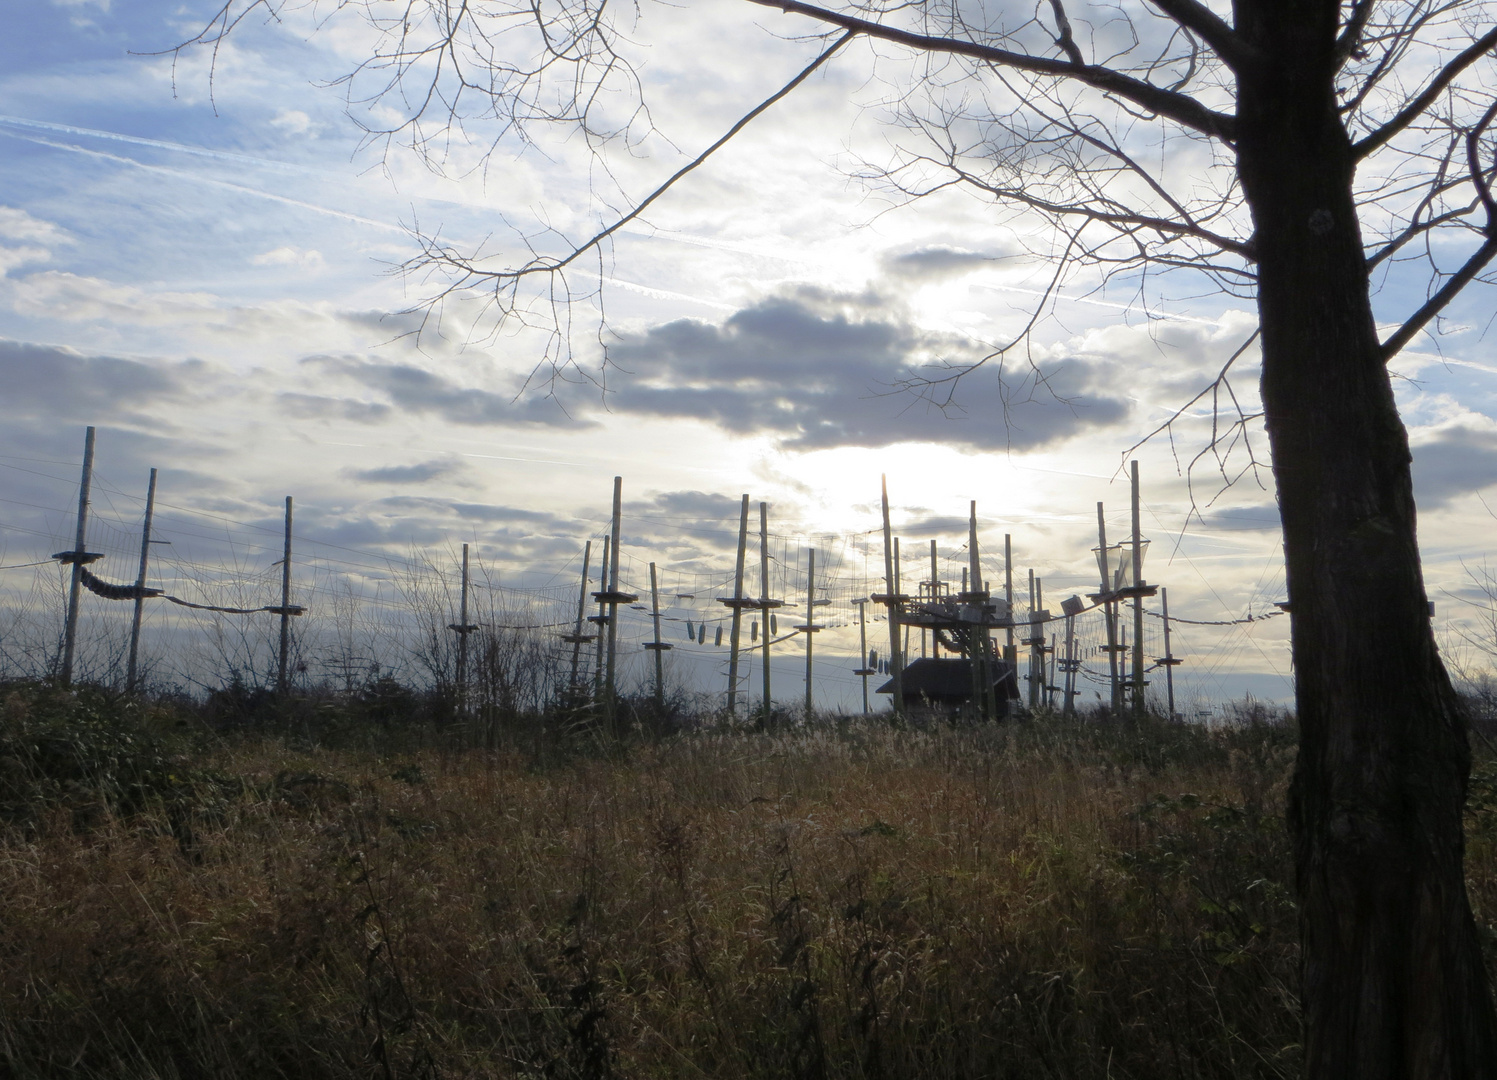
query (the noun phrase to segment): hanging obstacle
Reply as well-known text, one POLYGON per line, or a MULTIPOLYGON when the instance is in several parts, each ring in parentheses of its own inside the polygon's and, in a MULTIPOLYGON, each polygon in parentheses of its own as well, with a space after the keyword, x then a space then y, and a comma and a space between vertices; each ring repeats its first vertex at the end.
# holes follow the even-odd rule
POLYGON ((86 564, 103 556, 92 553, 62 552, 53 557, 64 564, 79 563, 80 583, 92 593, 108 600, 127 600, 161 598, 180 606, 192 609, 231 614, 244 614, 267 613, 297 616, 304 614, 306 609, 298 605, 270 605, 252 608, 243 608, 201 604, 187 601, 158 589, 131 584, 121 584, 105 581, 88 570, 86 564))

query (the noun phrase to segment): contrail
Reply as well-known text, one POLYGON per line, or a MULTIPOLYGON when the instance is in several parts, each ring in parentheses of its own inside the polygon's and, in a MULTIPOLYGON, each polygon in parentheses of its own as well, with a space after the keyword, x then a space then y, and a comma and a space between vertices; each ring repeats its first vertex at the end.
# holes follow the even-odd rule
POLYGON ((0 114, 0 123, 61 134, 89 137, 166 150, 237 164, 249 163, 289 171, 327 175, 320 171, 304 166, 225 151, 221 151, 174 142, 128 135, 102 130, 28 119, 0 114))
POLYGON ((0 135, 23 141, 93 157, 184 180, 218 187, 389 231, 408 234, 403 227, 344 211, 338 210, 219 179, 181 171, 162 166, 146 164, 128 157, 35 136, 0 130, 0 135))

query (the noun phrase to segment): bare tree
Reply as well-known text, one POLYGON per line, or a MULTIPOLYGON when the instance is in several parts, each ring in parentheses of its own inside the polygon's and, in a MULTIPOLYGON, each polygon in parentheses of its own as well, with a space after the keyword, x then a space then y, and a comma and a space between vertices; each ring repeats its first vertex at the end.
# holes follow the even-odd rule
MULTIPOLYGON (((533 236, 529 257, 504 266, 429 236, 411 266, 447 273, 434 303, 485 290, 502 318, 554 318, 549 376, 567 375, 573 304, 593 299, 612 236, 734 135, 858 40, 922 60, 893 110, 902 149, 868 176, 911 198, 956 185, 991 199, 995 214, 1039 215, 1054 226, 1042 253, 1053 260, 1055 283, 1086 266, 1113 282, 1182 273, 1258 304, 1263 414, 1228 416, 1229 439, 1266 427, 1284 534, 1301 746, 1290 803, 1302 921, 1306 1071, 1316 1078, 1497 1076, 1497 1028, 1463 876, 1462 810, 1469 767, 1466 718, 1435 648, 1418 554, 1408 441, 1392 393, 1387 361, 1436 322, 1455 295, 1482 278, 1497 248, 1497 201, 1493 195, 1493 9, 1479 0, 1135 0, 1126 4, 1049 0, 1022 14, 963 0, 871 0, 832 7, 796 0, 745 0, 797 16, 786 30, 820 40, 820 51, 796 77, 746 113, 723 136, 590 237, 533 236), (1426 295, 1384 332, 1374 316, 1373 290, 1396 263, 1401 277, 1424 272, 1426 295)), ((394 124, 366 131, 373 142, 405 141, 439 166, 448 140, 475 119, 498 123, 497 148, 550 123, 581 132, 593 146, 640 139, 650 129, 627 54, 633 15, 598 0, 554 0, 550 3, 340 0, 377 31, 373 52, 345 81, 351 103, 377 100, 400 111, 394 124)), ((216 48, 239 20, 277 0, 230 0, 193 44, 216 48)), ((948 394, 964 368, 924 386, 926 394, 948 394)))

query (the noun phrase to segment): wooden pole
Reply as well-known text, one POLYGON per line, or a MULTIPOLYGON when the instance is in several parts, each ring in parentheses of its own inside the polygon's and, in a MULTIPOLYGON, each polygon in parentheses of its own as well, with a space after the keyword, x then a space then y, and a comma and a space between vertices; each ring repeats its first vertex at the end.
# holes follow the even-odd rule
POLYGON ((1143 595, 1141 517, 1139 465, 1137 460, 1132 460, 1131 467, 1132 584, 1135 590, 1133 601, 1133 614, 1132 703, 1134 716, 1141 719, 1146 712, 1143 618, 1143 595))
POLYGON ((1038 709, 1040 683, 1042 676, 1042 670, 1037 671, 1039 655, 1038 646, 1041 625, 1036 620, 1038 612, 1035 575, 1032 567, 1028 572, 1029 614, 1029 630, 1027 640, 1029 655, 1028 659, 1029 673, 1028 701, 1031 711, 1038 709))
POLYGON ((617 475, 614 479, 611 534, 611 561, 609 565, 607 590, 609 594, 606 664, 605 708, 610 719, 614 716, 615 707, 618 610, 621 516, 622 477, 617 475))
POLYGON ((770 588, 767 522, 767 503, 762 501, 759 505, 760 531, 760 592, 759 603, 762 635, 762 689, 764 726, 766 731, 771 730, 773 719, 771 685, 771 633, 770 614, 772 607, 770 588))
POLYGON ((988 639, 985 625, 987 607, 980 566, 980 555, 976 514, 976 501, 972 500, 969 511, 969 571, 970 591, 966 599, 967 603, 975 605, 982 614, 981 621, 972 624, 969 634, 971 642, 969 661, 972 683, 972 699, 977 715, 984 720, 990 719, 996 708, 996 703, 990 706, 992 680, 988 671, 988 639))
POLYGON ((1076 669, 1075 656, 1074 615, 1067 614, 1065 620, 1066 642, 1064 671, 1065 675, 1063 709, 1063 716, 1068 719, 1074 716, 1075 679, 1076 669))
POLYGON ((578 678, 580 662, 580 650, 583 643, 592 640, 592 636, 583 634, 591 544, 590 539, 585 542, 584 557, 574 631, 569 640, 573 647, 570 672, 569 687, 574 694, 578 689, 578 678))
POLYGON ((650 572, 654 641, 647 646, 654 654, 655 678, 655 703, 658 714, 663 714, 665 705, 663 666, 663 652, 673 647, 661 640, 661 622, 656 563, 650 562, 650 572))
POLYGON ((804 628, 806 640, 805 713, 807 724, 811 721, 814 715, 813 684, 813 643, 814 633, 820 628, 815 625, 814 613, 815 595, 814 589, 815 573, 815 550, 813 546, 808 551, 807 598, 807 620, 804 628))
POLYGON ((888 620, 890 636, 890 650, 889 665, 891 678, 892 706, 896 716, 904 714, 902 691, 902 663, 899 624, 899 604, 896 573, 893 556, 894 552, 890 522, 886 474, 881 477, 882 499, 882 518, 886 577, 886 586, 890 591, 887 601, 888 620))
POLYGON ((852 602, 858 607, 859 615, 860 647, 860 660, 859 667, 854 673, 860 676, 862 685, 862 702, 864 715, 868 714, 870 710, 868 691, 868 677, 876 672, 869 663, 866 634, 866 610, 867 598, 858 598, 852 602))
POLYGON ((1016 666, 1015 637, 1015 630, 1013 622, 1013 608, 1014 598, 1013 591, 1011 534, 1005 534, 1004 541, 1005 576, 1005 600, 1009 610, 1009 623, 1006 633, 1006 644, 1009 655, 1007 659, 1016 666))
MULTIPOLYGON (((940 587, 936 540, 931 538, 930 545, 931 575, 930 596, 930 602, 934 605, 940 601, 940 587)), ((939 659, 940 653, 939 640, 936 636, 936 632, 933 627, 930 632, 931 638, 931 647, 930 654, 932 658, 939 659)), ((922 643, 926 633, 922 628, 922 643)))
POLYGON ((1115 717, 1121 710, 1121 691, 1117 647, 1117 630, 1115 609, 1113 604, 1108 598, 1113 591, 1112 576, 1107 544, 1103 502, 1097 502, 1098 534, 1099 538, 1098 559, 1101 581, 1100 598, 1103 605, 1109 661, 1110 681, 1110 707, 1115 717))
POLYGON ((139 564, 133 608, 129 653, 127 667, 126 694, 132 694, 136 692, 138 677, 138 651, 144 604, 144 592, 148 568, 158 469, 152 468, 149 475, 148 489, 144 520, 139 564))
POLYGON ((84 563, 91 561, 85 550, 87 521, 95 445, 95 428, 89 425, 86 429, 84 455, 80 486, 74 550, 70 553, 63 553, 72 567, 65 631, 64 651, 60 680, 63 687, 71 684, 75 655, 76 633, 84 563))
POLYGON ((469 544, 465 542, 462 546, 462 563, 461 568, 457 668, 456 675, 457 705, 460 716, 465 713, 467 702, 467 671, 469 623, 468 614, 469 571, 469 544))
POLYGON ((1171 642, 1170 619, 1168 609, 1167 588, 1161 586, 1160 591, 1162 613, 1164 650, 1164 661, 1167 688, 1169 717, 1173 721, 1176 717, 1176 713, 1173 682, 1173 667, 1177 662, 1173 656, 1171 648, 1171 642))
POLYGON ((744 590, 747 533, 750 499, 748 494, 744 494, 741 499, 740 523, 738 534, 733 597, 729 605, 732 611, 727 706, 729 718, 736 715, 738 680, 738 669, 744 590))
POLYGON ((288 495, 285 499, 285 515, 282 569, 282 589, 280 611, 280 631, 278 665, 278 692, 284 696, 289 690, 288 669, 291 609, 290 602, 292 543, 293 513, 293 498, 288 495))
POLYGON ((594 689, 594 700, 599 703, 603 702, 604 686, 605 653, 607 636, 606 629, 610 622, 610 618, 605 595, 609 590, 608 583, 611 534, 604 537, 600 570, 600 589, 595 595, 599 605, 598 613, 595 617, 599 631, 596 643, 593 677, 594 689))

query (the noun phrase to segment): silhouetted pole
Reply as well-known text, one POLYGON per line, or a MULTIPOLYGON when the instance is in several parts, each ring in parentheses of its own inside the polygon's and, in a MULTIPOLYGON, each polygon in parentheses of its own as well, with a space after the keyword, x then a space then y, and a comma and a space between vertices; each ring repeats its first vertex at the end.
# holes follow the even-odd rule
POLYGON ((610 622, 607 604, 604 596, 608 591, 610 536, 606 534, 603 540, 602 557, 600 563, 600 590, 593 594, 598 603, 598 614, 589 618, 598 625, 599 631, 596 642, 593 678, 595 703, 603 701, 604 685, 605 653, 607 636, 605 630, 610 622))
POLYGON ((665 703, 663 665, 663 652, 673 647, 661 641, 660 611, 656 564, 652 561, 649 565, 651 586, 652 614, 654 640, 644 647, 654 653, 655 681, 655 702, 658 713, 663 713, 665 703))
POLYGON ((1101 581, 1099 600, 1103 603, 1109 661, 1110 681, 1110 707, 1115 717, 1121 710, 1121 688, 1119 674, 1116 615, 1114 605, 1110 598, 1113 591, 1112 574, 1107 544, 1103 502, 1097 502, 1098 534, 1099 538, 1098 559, 1101 581))
POLYGON ((288 692, 288 660, 289 656, 291 607, 290 601, 293 515, 293 498, 287 495, 285 502, 284 540, 282 566, 282 589, 280 611, 280 633, 278 663, 278 692, 283 695, 288 692))
MULTIPOLYGON (((935 539, 929 541, 931 570, 930 589, 930 603, 933 605, 939 602, 939 574, 937 556, 937 543, 935 539)), ((930 657, 939 659, 939 641, 934 627, 930 629, 931 642, 930 657)), ((922 651, 924 655, 925 629, 922 627, 922 651)))
POLYGON ((1176 717, 1173 681, 1173 667, 1181 662, 1172 655, 1171 642, 1170 619, 1168 609, 1167 588, 1161 587, 1160 592, 1163 625, 1164 655, 1161 662, 1165 668, 1167 688, 1169 716, 1173 721, 1176 717))
POLYGON ((814 634, 821 629, 815 623, 814 616, 815 594, 814 590, 815 574, 815 550, 813 546, 808 552, 807 593, 807 615, 806 624, 800 628, 806 635, 805 715, 808 722, 812 719, 814 712, 813 689, 813 646, 814 634))
POLYGON ((612 718, 615 707, 617 634, 618 628, 618 610, 621 514, 622 477, 617 475, 614 479, 611 538, 612 546, 607 589, 609 593, 606 668, 605 707, 612 718))
POLYGON ((1144 667, 1143 598, 1141 515, 1139 464, 1135 459, 1131 464, 1132 585, 1135 591, 1133 599, 1133 656, 1132 660, 1133 710, 1135 717, 1142 717, 1146 711, 1144 667))
POLYGON ((591 540, 587 540, 585 544, 576 618, 573 634, 562 637, 564 641, 573 645, 570 672, 569 688, 574 695, 579 688, 578 681, 580 662, 580 651, 582 644, 593 640, 594 635, 587 635, 583 633, 588 576, 590 562, 591 540))
POLYGON ((470 586, 469 560, 470 556, 469 544, 463 543, 462 548, 462 559, 460 585, 459 624, 449 624, 449 629, 458 634, 458 646, 456 670, 456 705, 460 714, 466 713, 468 682, 468 635, 480 628, 476 625, 470 624, 468 618, 468 598, 470 586))
POLYGON ((1005 599, 1008 609, 1008 623, 1005 642, 1006 648, 1005 659, 1016 673, 1017 665, 1017 653, 1015 644, 1014 609, 1014 599, 1013 590, 1011 534, 1005 534, 1004 541, 1005 589, 1005 599))
POLYGON ((1064 687, 1063 716, 1070 719, 1074 714, 1075 678, 1076 669, 1074 625, 1075 616, 1068 611, 1065 617, 1066 627, 1066 638, 1064 671, 1065 675, 1064 687))
POLYGON ((148 568, 157 477, 157 468, 151 468, 149 476, 148 489, 144 520, 138 573, 133 607, 129 653, 127 667, 126 692, 131 695, 136 691, 138 670, 138 650, 143 611, 144 592, 148 568))
POLYGON ((979 612, 979 620, 971 624, 969 633, 972 644, 969 657, 973 700, 978 717, 986 721, 996 713, 996 704, 989 705, 992 681, 988 671, 987 594, 983 586, 980 564, 980 553, 977 529, 976 504, 975 500, 970 502, 969 518, 969 590, 964 600, 979 612))
POLYGON ((886 582, 889 593, 883 599, 887 606, 890 641, 889 667, 891 678, 891 688, 892 708, 896 715, 903 715, 904 703, 902 695, 902 661, 899 622, 899 600, 894 560, 886 475, 881 478, 881 496, 886 582))
POLYGON ((57 553, 54 557, 72 566, 69 598, 65 628, 64 650, 60 677, 61 685, 68 686, 71 682, 75 651, 76 633, 83 569, 84 564, 101 556, 90 556, 85 550, 87 520, 95 443, 95 428, 91 426, 86 428, 84 455, 80 486, 74 551, 57 553))
POLYGON ((763 633, 762 648, 762 679, 763 713, 765 729, 769 730, 773 721, 771 687, 771 627, 770 614, 772 609, 780 605, 781 601, 770 599, 769 559, 767 525, 767 503, 762 501, 759 505, 760 525, 760 592, 759 603, 763 633))
POLYGON ((861 677, 863 714, 868 714, 870 710, 868 691, 868 679, 870 675, 876 674, 876 669, 869 663, 866 635, 866 610, 867 598, 859 598, 852 601, 858 608, 859 614, 860 648, 860 659, 859 668, 853 673, 861 677))
POLYGON ((749 494, 743 494, 741 501, 740 523, 738 532, 733 597, 722 601, 732 609, 730 644, 729 683, 727 699, 727 712, 730 717, 736 715, 738 680, 738 668, 742 613, 744 601, 744 583, 749 505, 749 494))

